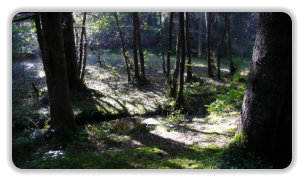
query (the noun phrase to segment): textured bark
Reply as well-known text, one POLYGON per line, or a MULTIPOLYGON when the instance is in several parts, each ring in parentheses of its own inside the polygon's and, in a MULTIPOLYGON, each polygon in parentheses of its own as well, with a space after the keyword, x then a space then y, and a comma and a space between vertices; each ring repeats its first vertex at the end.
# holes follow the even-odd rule
POLYGON ((231 44, 230 26, 230 14, 229 12, 225 13, 227 14, 227 49, 229 62, 230 68, 230 74, 231 76, 235 73, 236 69, 235 69, 232 57, 231 44))
POLYGON ((78 73, 80 77, 82 66, 83 54, 84 38, 85 29, 86 19, 86 14, 88 13, 84 12, 83 19, 81 35, 80 40, 79 56, 78 69, 78 73))
POLYGON ((186 77, 187 82, 190 82, 192 79, 192 75, 191 58, 191 52, 190 41, 189 24, 189 15, 187 11, 186 13, 186 24, 185 22, 186 26, 186 45, 187 59, 186 63, 187 71, 187 79, 186 77))
POLYGON ((74 33, 73 20, 72 13, 70 12, 64 12, 66 13, 62 13, 64 27, 63 25, 63 29, 64 47, 66 57, 67 71, 69 87, 70 91, 76 92, 78 88, 82 85, 79 75, 77 71, 77 57, 76 50, 74 33))
POLYGON ((44 64, 46 71, 46 75, 50 106, 51 121, 50 126, 57 131, 54 132, 66 132, 70 130, 75 130, 76 126, 74 120, 70 98, 69 94, 68 81, 66 67, 66 60, 64 47, 63 34, 61 26, 61 13, 42 13, 42 46, 44 54, 43 58, 44 64))
POLYGON ((137 22, 136 13, 133 13, 133 20, 132 24, 133 28, 133 39, 132 46, 133 50, 134 66, 135 80, 139 81, 138 80, 140 79, 139 72, 138 60, 137 47, 137 29, 136 27, 138 23, 137 22))
POLYGON ((253 51, 252 62, 245 96, 243 102, 241 118, 238 125, 238 130, 246 135, 249 150, 256 152, 267 158, 273 163, 275 168, 285 168, 290 164, 292 155, 292 66, 292 30, 291 19, 287 14, 281 13, 261 13, 254 46, 253 51))
POLYGON ((120 41, 122 47, 122 51, 125 61, 127 73, 128 78, 128 82, 131 82, 131 79, 129 67, 129 60, 125 46, 125 45, 121 29, 119 23, 118 16, 116 12, 114 12, 115 20, 116 18, 116 23, 119 35, 120 41))
POLYGON ((184 103, 183 92, 184 86, 183 88, 184 82, 184 75, 185 63, 186 53, 185 36, 184 18, 184 13, 182 12, 180 13, 179 14, 179 24, 180 34, 179 32, 180 40, 180 49, 181 53, 180 62, 180 75, 179 77, 180 79, 178 95, 176 101, 178 106, 183 107, 184 103))
POLYGON ((161 49, 162 63, 163 72, 164 76, 166 73, 165 60, 163 47, 162 34, 162 22, 161 17, 162 19, 161 15, 161 11, 159 14, 160 24, 160 45, 161 49))
POLYGON ((140 27, 140 23, 138 15, 138 12, 135 12, 136 20, 137 24, 136 25, 137 41, 138 49, 139 50, 140 62, 141 72, 140 77, 141 81, 146 81, 145 72, 144 58, 141 42, 140 27))
POLYGON ((181 30, 179 27, 178 31, 176 47, 176 60, 175 67, 172 79, 172 86, 170 90, 170 97, 175 98, 176 98, 177 94, 177 81, 179 76, 180 64, 181 48, 181 44, 180 46, 181 40, 181 30))
POLYGON ((84 47, 83 58, 83 62, 81 74, 81 80, 83 81, 85 75, 85 71, 87 62, 87 40, 86 27, 84 30, 84 47))
POLYGON ((169 35, 168 41, 168 45, 167 60, 167 78, 170 84, 170 76, 171 72, 170 57, 172 50, 172 37, 173 21, 174 13, 172 12, 171 11, 170 16, 169 28, 169 32, 168 37, 169 35))
POLYGON ((225 14, 225 21, 224 28, 221 40, 218 47, 217 52, 217 72, 218 70, 217 77, 218 81, 221 80, 221 65, 220 67, 221 61, 221 48, 223 44, 225 37, 227 26, 227 14, 225 14))
POLYGON ((211 23, 210 24, 211 20, 210 17, 211 13, 209 12, 205 12, 206 27, 206 31, 207 47, 207 54, 208 70, 208 75, 209 77, 213 77, 212 67, 211 60, 211 55, 210 50, 211 52, 210 45, 211 29, 210 27, 211 23))
POLYGON ((202 50, 202 36, 203 22, 202 23, 203 19, 203 14, 201 11, 199 14, 199 23, 198 38, 198 50, 197 48, 198 54, 198 58, 202 57, 201 56, 202 50))

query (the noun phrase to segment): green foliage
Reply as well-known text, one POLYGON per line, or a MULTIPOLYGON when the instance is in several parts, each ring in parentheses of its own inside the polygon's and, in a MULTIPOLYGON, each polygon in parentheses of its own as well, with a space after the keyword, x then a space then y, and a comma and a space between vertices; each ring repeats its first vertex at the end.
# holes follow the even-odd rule
POLYGON ((233 60, 232 58, 234 65, 234 66, 237 70, 238 69, 243 65, 243 60, 239 57, 233 57, 233 60))

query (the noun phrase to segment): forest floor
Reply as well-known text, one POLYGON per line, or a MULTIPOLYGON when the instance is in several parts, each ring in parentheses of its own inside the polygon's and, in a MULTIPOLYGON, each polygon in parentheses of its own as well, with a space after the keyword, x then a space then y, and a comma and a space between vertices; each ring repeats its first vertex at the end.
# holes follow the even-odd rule
POLYGON ((234 149, 234 143, 237 123, 240 113, 240 106, 245 88, 245 76, 248 72, 248 65, 244 65, 238 75, 232 78, 228 77, 228 66, 224 64, 222 70, 224 79, 218 83, 215 79, 206 77, 207 66, 203 60, 193 60, 193 70, 196 81, 185 85, 185 98, 187 113, 183 115, 180 110, 174 109, 172 99, 167 97, 167 86, 161 70, 161 62, 156 55, 147 54, 146 69, 146 75, 149 83, 142 86, 135 85, 127 82, 126 74, 122 57, 116 54, 110 54, 103 59, 100 66, 93 56, 89 56, 84 82, 88 88, 94 90, 90 96, 80 96, 73 99, 73 109, 77 123, 81 124, 82 130, 75 136, 76 140, 67 144, 52 146, 41 140, 49 128, 49 113, 45 77, 41 60, 28 60, 24 62, 13 62, 12 66, 13 142, 13 161, 17 167, 26 168, 256 168, 261 166, 261 162, 245 152, 243 148, 234 149), (39 96, 34 93, 32 83, 40 90, 39 96))

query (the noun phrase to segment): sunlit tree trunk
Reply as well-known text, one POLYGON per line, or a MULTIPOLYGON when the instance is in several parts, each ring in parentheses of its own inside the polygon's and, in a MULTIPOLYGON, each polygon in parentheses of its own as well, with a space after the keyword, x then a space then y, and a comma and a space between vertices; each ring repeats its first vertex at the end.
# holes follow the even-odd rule
POLYGON ((71 103, 69 93, 68 81, 66 67, 66 58, 65 54, 62 28, 62 13, 42 13, 42 27, 41 34, 42 40, 40 40, 43 54, 43 60, 46 72, 47 85, 49 94, 51 121, 50 125, 52 129, 55 129, 55 133, 58 134, 65 133, 76 129, 76 126, 74 120, 71 103))
POLYGON ((217 77, 218 81, 221 80, 221 68, 220 63, 221 65, 221 48, 223 43, 225 39, 225 37, 227 26, 227 14, 225 14, 225 19, 224 28, 221 40, 218 47, 217 52, 217 68, 218 72, 217 77))
POLYGON ((168 45, 167 60, 167 77, 169 84, 170 82, 170 76, 171 72, 170 57, 172 50, 172 37, 173 21, 174 13, 172 12, 171 11, 170 16, 169 28, 168 41, 168 45))
POLYGON ((129 60, 125 46, 125 45, 121 29, 119 23, 117 12, 114 12, 115 20, 116 18, 116 23, 119 35, 122 48, 122 52, 125 60, 126 67, 128 79, 128 82, 131 82, 131 79, 129 67, 129 60))
POLYGON ((82 26, 81 30, 82 29, 81 33, 80 42, 79 55, 78 70, 79 75, 80 77, 82 66, 83 54, 84 38, 85 29, 86 19, 86 14, 88 13, 84 12, 83 17, 82 26))
POLYGON ((180 34, 179 32, 180 40, 180 49, 181 53, 180 62, 180 75, 179 77, 180 79, 178 95, 176 101, 177 105, 181 107, 183 107, 184 103, 183 93, 184 85, 184 76, 185 62, 186 54, 185 35, 184 18, 184 14, 185 13, 181 12, 179 14, 179 28, 180 34))
POLYGON ((203 14, 201 11, 199 14, 199 22, 198 37, 198 50, 197 48, 198 54, 198 58, 202 57, 201 56, 202 50, 202 36, 203 22, 202 23, 203 19, 203 14))
POLYGON ((140 26, 139 15, 138 17, 138 12, 135 12, 136 18, 136 23, 137 21, 136 28, 137 38, 137 42, 139 53, 140 61, 141 71, 140 78, 142 81, 146 81, 145 73, 144 56, 142 47, 141 42, 140 26))
POLYGON ((74 93, 78 91, 78 88, 82 86, 79 75, 77 71, 78 70, 76 49, 73 22, 73 17, 71 12, 64 12, 66 13, 62 13, 63 21, 64 27, 63 25, 63 30, 64 46, 66 59, 67 71, 69 87, 71 93, 74 93))
POLYGON ((187 79, 186 77, 187 82, 190 82, 192 79, 192 75, 191 58, 191 52, 190 41, 189 24, 189 15, 187 11, 186 14, 186 45, 187 59, 186 63, 187 71, 187 79))
POLYGON ((212 67, 211 60, 212 62, 211 57, 211 51, 210 53, 211 49, 210 45, 211 31, 211 26, 210 28, 211 23, 211 19, 210 17, 211 13, 209 12, 205 12, 206 29, 206 33, 207 47, 207 54, 208 70, 208 75, 209 77, 213 77, 212 67))
POLYGON ((138 81, 140 79, 139 74, 138 56, 137 51, 137 30, 136 25, 137 27, 137 21, 136 14, 134 11, 133 16, 133 20, 132 24, 133 28, 133 39, 132 44, 133 50, 134 66, 135 79, 138 81))
POLYGON ((162 62, 163 74, 165 75, 166 73, 165 60, 163 47, 162 34, 162 22, 161 17, 162 19, 161 13, 160 11, 159 15, 160 23, 160 44, 161 50, 162 62))
POLYGON ((229 12, 225 13, 227 14, 227 49, 229 62, 230 68, 230 75, 233 75, 235 73, 236 69, 235 69, 232 57, 231 44, 230 26, 230 14, 229 12))
POLYGON ((87 62, 87 40, 86 27, 84 30, 84 43, 83 62, 81 74, 81 80, 83 81, 85 75, 85 71, 87 62))
POLYGON ((247 145, 250 151, 257 152, 265 158, 268 158, 275 168, 285 168, 290 164, 292 156, 292 67, 292 25, 290 17, 284 13, 261 13, 254 46, 253 51, 252 62, 246 91, 243 103, 241 117, 238 126, 238 130, 247 136, 247 145))

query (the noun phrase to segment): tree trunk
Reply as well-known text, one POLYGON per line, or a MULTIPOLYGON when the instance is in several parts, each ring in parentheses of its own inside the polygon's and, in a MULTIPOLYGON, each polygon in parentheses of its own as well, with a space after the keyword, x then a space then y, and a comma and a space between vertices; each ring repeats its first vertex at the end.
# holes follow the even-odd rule
POLYGON ((84 47, 83 58, 83 62, 81 74, 81 80, 83 81, 85 75, 85 71, 87 62, 87 40, 86 27, 84 30, 84 47))
POLYGON ((137 42, 139 52, 140 60, 141 72, 140 77, 141 81, 146 81, 145 73, 144 58, 141 42, 140 27, 140 23, 138 15, 138 12, 135 12, 136 20, 137 25, 136 23, 137 42))
POLYGON ((64 25, 63 29, 64 47, 66 59, 67 71, 69 87, 71 93, 73 92, 77 92, 79 87, 81 87, 82 83, 81 83, 79 75, 77 71, 78 70, 76 49, 73 22, 73 17, 71 12, 66 12, 62 14, 64 25))
POLYGON ((129 60, 125 46, 125 45, 121 29, 119 23, 117 12, 114 12, 115 20, 116 18, 116 23, 119 35, 122 48, 122 52, 125 60, 126 67, 128 79, 128 82, 131 82, 131 79, 129 67, 129 60))
POLYGON ((181 34, 180 36, 181 32, 181 30, 179 27, 178 31, 176 47, 176 61, 175 68, 172 79, 172 86, 170 90, 170 97, 175 98, 177 97, 177 80, 179 75, 180 65, 181 48, 181 34))
POLYGON ((173 21, 174 13, 172 12, 171 11, 170 16, 169 28, 169 32, 168 37, 169 35, 168 41, 168 45, 167 60, 167 77, 169 84, 170 82, 170 76, 171 72, 170 61, 170 57, 172 50, 172 37, 173 21))
POLYGON ((81 73, 82 64, 83 56, 84 37, 85 30, 86 18, 86 13, 85 11, 83 17, 82 30, 80 40, 79 56, 78 71, 79 77, 81 73))
POLYGON ((190 82, 192 79, 192 75, 191 58, 191 52, 190 41, 189 24, 189 15, 187 11, 186 14, 186 44, 187 60, 186 64, 187 70, 187 82, 190 82))
MULTIPOLYGON (((184 79, 185 60, 186 56, 185 36, 184 18, 184 14, 185 13, 181 12, 179 14, 179 27, 180 31, 179 35, 180 37, 180 49, 181 53, 180 64, 180 75, 179 77, 180 79, 178 96, 177 97, 176 102, 179 107, 183 107, 184 105, 183 91, 184 79)), ((186 22, 188 21, 187 19, 186 22)), ((186 16, 187 18, 187 15, 186 16)))
POLYGON ((212 67, 211 60, 211 55, 210 50, 211 52, 210 45, 211 29, 210 27, 211 23, 210 24, 211 20, 210 17, 211 13, 209 12, 205 12, 206 29, 206 33, 207 45, 207 54, 208 70, 208 75, 209 77, 213 77, 212 67))
POLYGON ((217 52, 217 69, 218 71, 217 78, 219 82, 221 79, 221 69, 220 65, 221 61, 220 57, 221 53, 221 48, 224 41, 227 27, 227 14, 225 14, 225 19, 224 30, 222 36, 222 38, 219 44, 217 52))
POLYGON ((228 57, 230 65, 230 74, 231 76, 235 73, 236 69, 235 69, 232 57, 231 44, 230 28, 230 14, 229 12, 226 13, 227 15, 226 14, 227 18, 227 45, 228 57))
POLYGON ((161 15, 161 11, 159 14, 160 24, 160 44, 161 50, 162 62, 163 74, 166 75, 166 73, 165 60, 163 47, 162 34, 162 22, 161 17, 162 19, 161 15))
POLYGON ((198 32, 199 30, 198 35, 198 47, 197 52, 198 50, 198 58, 202 57, 201 56, 202 50, 202 32, 203 24, 202 20, 203 22, 202 16, 203 18, 203 14, 201 11, 199 14, 199 28, 198 32))
POLYGON ((256 36, 255 44, 253 50, 252 62, 245 96, 243 102, 241 118, 238 125, 238 130, 246 136, 249 150, 256 152, 269 159, 275 168, 284 168, 290 165, 292 153, 292 64, 292 26, 290 17, 284 13, 260 13, 260 18, 256 36))
POLYGON ((132 24, 133 28, 133 40, 132 44, 133 50, 134 66, 135 75, 135 79, 138 81, 140 80, 139 73, 138 59, 137 50, 137 30, 136 25, 137 27, 137 21, 136 14, 134 11, 133 16, 133 20, 132 24))
POLYGON ((62 28, 61 13, 42 13, 42 28, 41 32, 42 38, 41 42, 43 45, 41 46, 43 54, 43 60, 46 72, 46 75, 50 106, 51 122, 50 124, 52 129, 55 129, 55 132, 62 133, 66 133, 67 131, 76 130, 69 93, 67 73, 66 66, 66 59, 64 47, 63 35, 62 28))

